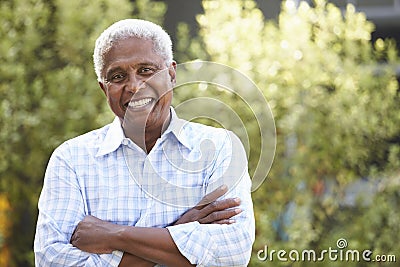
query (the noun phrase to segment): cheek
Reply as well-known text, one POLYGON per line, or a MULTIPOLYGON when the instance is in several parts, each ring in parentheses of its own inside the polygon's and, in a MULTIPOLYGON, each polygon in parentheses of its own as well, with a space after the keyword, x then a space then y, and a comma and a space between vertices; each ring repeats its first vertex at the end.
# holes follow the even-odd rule
POLYGON ((109 91, 107 95, 107 99, 110 104, 112 104, 119 103, 121 98, 121 93, 118 92, 113 90, 112 92, 109 91))
POLYGON ((121 107, 121 98, 120 94, 108 94, 107 97, 107 101, 110 108, 116 116, 120 117, 120 118, 124 117, 125 113, 125 109, 121 107))
POLYGON ((169 108, 170 105, 172 100, 172 91, 169 92, 165 94, 159 99, 158 106, 160 106, 160 108, 169 108))
POLYGON ((169 93, 160 98, 157 103, 154 107, 149 117, 150 120, 152 121, 161 119, 165 119, 165 117, 167 117, 170 111, 170 107, 172 98, 172 93, 173 92, 169 93))
POLYGON ((167 95, 171 93, 173 89, 173 85, 170 79, 172 78, 165 71, 160 74, 152 78, 147 82, 149 86, 160 99, 167 95))
POLYGON ((118 101, 114 98, 112 97, 108 97, 107 99, 108 103, 112 110, 117 111, 115 110, 119 109, 119 105, 118 101))

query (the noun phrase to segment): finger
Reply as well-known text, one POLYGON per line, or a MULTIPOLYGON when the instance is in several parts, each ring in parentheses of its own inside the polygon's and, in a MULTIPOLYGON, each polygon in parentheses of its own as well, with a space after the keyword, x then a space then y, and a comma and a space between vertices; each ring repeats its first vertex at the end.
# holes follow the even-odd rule
POLYGON ((239 206, 241 201, 240 200, 239 198, 228 198, 230 199, 226 199, 215 201, 203 207, 203 209, 201 209, 201 217, 205 217, 210 214, 217 211, 220 211, 232 208, 239 206))
POLYGON ((236 220, 232 219, 223 219, 225 220, 221 220, 210 223, 212 224, 232 224, 236 222, 236 220))
POLYGON ((216 189, 210 193, 204 196, 201 200, 195 207, 197 209, 201 209, 205 206, 213 202, 217 199, 222 196, 228 191, 228 187, 224 184, 216 189))
POLYGON ((242 212, 242 210, 238 208, 234 208, 236 209, 231 209, 219 211, 216 211, 211 213, 207 216, 199 220, 200 223, 205 224, 213 223, 218 221, 231 219, 233 216, 237 215, 242 212))

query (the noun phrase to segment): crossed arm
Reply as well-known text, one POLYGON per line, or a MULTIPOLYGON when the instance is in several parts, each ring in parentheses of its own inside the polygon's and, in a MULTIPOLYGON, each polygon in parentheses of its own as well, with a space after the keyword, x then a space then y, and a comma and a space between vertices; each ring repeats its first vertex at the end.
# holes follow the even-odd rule
MULTIPOLYGON (((104 221, 92 216, 86 216, 77 226, 71 238, 71 244, 80 249, 87 252, 100 254, 103 253, 110 253, 115 250, 125 251, 119 266, 153 266, 158 263, 170 266, 193 266, 179 251, 170 234, 167 228, 155 228, 124 226, 111 223, 104 221)), ((235 222, 232 217, 240 213, 240 209, 234 208, 241 204, 239 198, 230 198, 222 200, 216 200, 227 192, 227 186, 222 186, 207 195, 194 207, 181 216, 174 224, 175 225, 196 221, 203 224, 231 224, 235 222)))
MULTIPOLYGON (((52 155, 46 172, 46 176, 39 203, 39 215, 34 245, 36 266, 102 266, 106 264, 110 266, 152 266, 156 263, 173 266, 188 266, 192 263, 210 266, 246 266, 250 257, 252 244, 254 240, 254 217, 250 192, 251 180, 246 172, 237 184, 232 185, 228 193, 226 187, 215 191, 208 195, 195 207, 187 211, 174 223, 166 228, 152 228, 133 226, 128 226, 127 216, 121 213, 118 220, 114 220, 113 210, 108 210, 107 201, 102 204, 110 213, 104 217, 100 217, 117 223, 113 224, 85 214, 96 214, 91 212, 97 204, 96 193, 92 194, 93 202, 84 201, 88 193, 85 189, 85 184, 79 179, 74 166, 70 164, 72 156, 69 149, 64 149, 52 155), (237 208, 239 203, 235 197, 240 197, 240 205, 243 212, 237 208), (223 200, 216 200, 222 196, 223 200)), ((233 167, 226 173, 222 163, 217 162, 216 166, 222 166, 214 171, 207 187, 210 191, 215 187, 210 185, 228 183, 244 168, 236 168, 238 162, 247 162, 237 158, 233 167)), ((119 188, 127 185, 125 178, 112 182, 117 184, 119 188)), ((117 187, 112 184, 108 194, 112 194, 117 187)), ((226 162, 225 158, 221 158, 220 162, 226 162)), ((112 205, 119 202, 111 201, 112 205)))

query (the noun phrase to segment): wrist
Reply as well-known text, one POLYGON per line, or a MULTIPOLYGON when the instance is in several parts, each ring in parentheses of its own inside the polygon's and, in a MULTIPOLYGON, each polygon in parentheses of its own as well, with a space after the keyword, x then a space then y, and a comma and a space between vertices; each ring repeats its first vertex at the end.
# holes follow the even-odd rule
POLYGON ((110 242, 109 245, 112 249, 113 250, 127 251, 124 248, 125 238, 127 235, 126 230, 131 226, 127 226, 115 225, 115 223, 111 232, 110 230, 110 236, 109 240, 106 241, 109 242, 110 242))

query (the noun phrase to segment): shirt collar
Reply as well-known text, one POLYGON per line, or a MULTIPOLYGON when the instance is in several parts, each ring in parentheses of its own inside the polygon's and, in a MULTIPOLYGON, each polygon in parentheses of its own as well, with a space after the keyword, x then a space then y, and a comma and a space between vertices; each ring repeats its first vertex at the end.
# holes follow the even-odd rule
MULTIPOLYGON (((121 124, 120 119, 116 116, 112 123, 110 124, 104 139, 100 144, 96 157, 105 155, 114 151, 118 149, 125 137, 121 124)), ((192 148, 190 141, 190 137, 186 135, 183 130, 185 126, 188 122, 185 120, 178 118, 178 117, 173 107, 170 107, 171 118, 170 123, 166 131, 162 134, 161 138, 167 138, 168 134, 172 133, 181 144, 190 149, 192 148)))
POLYGON ((164 132, 162 137, 166 136, 170 133, 172 133, 181 144, 190 149, 194 148, 190 141, 190 136, 188 136, 184 130, 186 126, 187 128, 188 121, 179 118, 176 113, 173 107, 170 108, 171 115, 171 119, 170 124, 166 131, 164 132))
POLYGON ((117 116, 115 118, 111 124, 110 124, 106 134, 105 137, 101 143, 100 142, 98 153, 97 151, 96 157, 105 155, 114 151, 120 146, 122 142, 125 137, 123 131, 120 120, 117 116))

